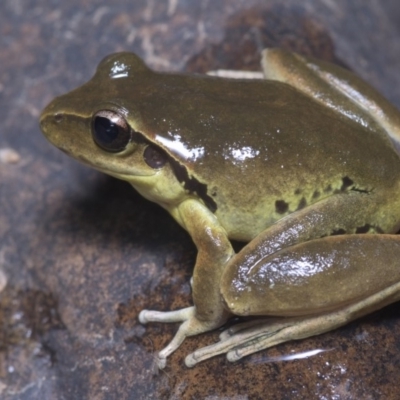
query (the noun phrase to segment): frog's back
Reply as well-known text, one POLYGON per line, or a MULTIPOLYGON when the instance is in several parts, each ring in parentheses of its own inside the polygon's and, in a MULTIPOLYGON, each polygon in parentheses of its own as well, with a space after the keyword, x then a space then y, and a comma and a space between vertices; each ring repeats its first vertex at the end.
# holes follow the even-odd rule
POLYGON ((400 164, 398 156, 390 141, 378 132, 365 128, 325 107, 286 84, 273 81, 232 81, 208 78, 179 77, 172 75, 162 75, 159 84, 153 78, 141 100, 133 100, 152 140, 164 148, 189 171, 190 178, 206 188, 206 197, 221 219, 229 220, 229 230, 234 230, 234 226, 241 226, 261 220, 260 230, 286 215, 340 191, 355 190, 367 192, 379 188, 383 181, 387 185, 394 184, 400 175, 400 164))

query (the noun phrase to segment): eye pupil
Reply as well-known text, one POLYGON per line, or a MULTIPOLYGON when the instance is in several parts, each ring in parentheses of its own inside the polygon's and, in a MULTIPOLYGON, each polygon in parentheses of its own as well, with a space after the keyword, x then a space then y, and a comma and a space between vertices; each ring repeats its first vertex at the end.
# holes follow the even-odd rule
POLYGON ((92 135, 95 143, 104 150, 111 152, 121 152, 126 148, 132 137, 130 128, 125 119, 120 115, 112 111, 105 110, 97 113, 94 116, 92 124, 92 135))
POLYGON ((94 128, 96 133, 97 139, 103 143, 107 143, 109 144, 113 142, 118 136, 119 130, 117 125, 107 118, 103 117, 96 117, 95 119, 94 128))

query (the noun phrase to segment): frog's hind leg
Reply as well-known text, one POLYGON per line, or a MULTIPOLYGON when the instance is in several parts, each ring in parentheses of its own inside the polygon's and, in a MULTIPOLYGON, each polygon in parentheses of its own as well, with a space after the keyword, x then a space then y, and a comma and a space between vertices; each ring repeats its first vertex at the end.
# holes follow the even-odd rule
POLYGON ((278 80, 289 84, 324 105, 333 108, 344 116, 364 125, 390 138, 397 149, 400 149, 400 114, 396 108, 376 90, 352 72, 339 66, 310 57, 303 56, 277 48, 265 49, 262 54, 262 65, 264 73, 266 79, 278 80))
MULTIPOLYGON (((227 354, 228 361, 235 361, 245 356, 287 341, 296 340, 320 334, 337 328, 355 319, 379 309, 400 299, 400 269, 398 265, 398 256, 400 252, 400 237, 396 235, 343 235, 314 240, 297 245, 282 251, 278 260, 294 258, 302 263, 306 262, 304 255, 315 250, 316 246, 320 249, 320 259, 324 257, 331 271, 324 270, 318 277, 318 273, 304 284, 304 292, 314 297, 308 305, 304 303, 304 316, 295 308, 289 298, 286 313, 287 317, 272 321, 265 318, 251 321, 231 327, 220 335, 220 342, 198 350, 188 356, 185 361, 187 366, 191 367, 204 360, 219 354, 227 354), (313 310, 306 307, 314 307, 314 302, 323 297, 326 292, 326 303, 313 310), (339 297, 331 296, 331 291, 340 293, 339 297), (342 264, 337 268, 334 264, 338 261, 342 264), (294 313, 289 316, 290 309, 294 313), (341 276, 342 269, 345 273, 341 276)), ((276 298, 279 303, 286 301, 284 291, 289 292, 294 288, 288 287, 281 293, 274 293, 274 289, 266 286, 265 291, 271 290, 271 299, 276 298)), ((273 264, 274 254, 269 261, 273 264)))
POLYGON ((200 362, 220 354, 226 354, 228 361, 234 362, 246 356, 288 341, 302 339, 324 333, 344 325, 349 322, 366 314, 381 308, 400 299, 400 282, 370 297, 363 302, 355 304, 334 312, 313 317, 303 318, 285 318, 273 323, 263 320, 256 320, 251 324, 240 324, 223 332, 220 336, 220 341, 212 345, 197 350, 186 357, 185 363, 188 367, 192 367, 200 362), (369 305, 374 308, 368 308, 369 305))
POLYGON ((366 314, 381 308, 400 299, 400 282, 375 295, 371 296, 362 303, 358 303, 335 312, 314 317, 302 318, 284 318, 278 321, 271 323, 263 319, 237 325, 224 331, 220 336, 220 341, 212 345, 197 350, 186 357, 185 363, 188 367, 192 367, 202 361, 221 354, 226 354, 228 361, 234 362, 246 356, 288 341, 302 339, 324 333, 344 325, 349 322, 366 314), (374 308, 364 308, 369 305, 374 306, 374 308))

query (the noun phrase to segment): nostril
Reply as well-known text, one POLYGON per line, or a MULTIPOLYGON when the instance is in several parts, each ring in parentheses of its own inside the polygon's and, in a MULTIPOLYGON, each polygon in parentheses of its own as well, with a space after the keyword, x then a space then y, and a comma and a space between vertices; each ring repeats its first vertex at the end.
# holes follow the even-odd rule
POLYGON ((54 120, 56 123, 60 123, 63 119, 63 115, 61 114, 55 114, 54 116, 54 120))

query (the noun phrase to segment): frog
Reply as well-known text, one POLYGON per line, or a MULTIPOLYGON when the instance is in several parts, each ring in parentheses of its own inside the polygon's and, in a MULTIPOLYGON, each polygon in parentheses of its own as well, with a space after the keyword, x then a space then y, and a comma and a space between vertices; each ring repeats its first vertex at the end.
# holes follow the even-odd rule
POLYGON ((189 233, 198 251, 191 280, 192 305, 178 310, 142 310, 138 317, 141 324, 153 322, 180 324, 175 336, 157 355, 158 366, 164 369, 168 358, 187 338, 226 326, 217 342, 194 351, 184 359, 188 368, 217 355, 224 354, 230 362, 285 342, 302 339, 330 331, 400 299, 399 237, 396 233, 400 227, 400 115, 397 109, 376 90, 351 71, 331 63, 278 48, 268 48, 261 53, 262 78, 228 75, 216 76, 154 71, 136 54, 128 52, 115 53, 104 58, 89 81, 73 91, 55 98, 43 111, 40 118, 41 130, 50 142, 71 157, 108 175, 128 182, 145 198, 160 205, 189 233), (225 324, 238 318, 236 325, 225 324), (235 241, 243 244, 238 250, 235 241))

